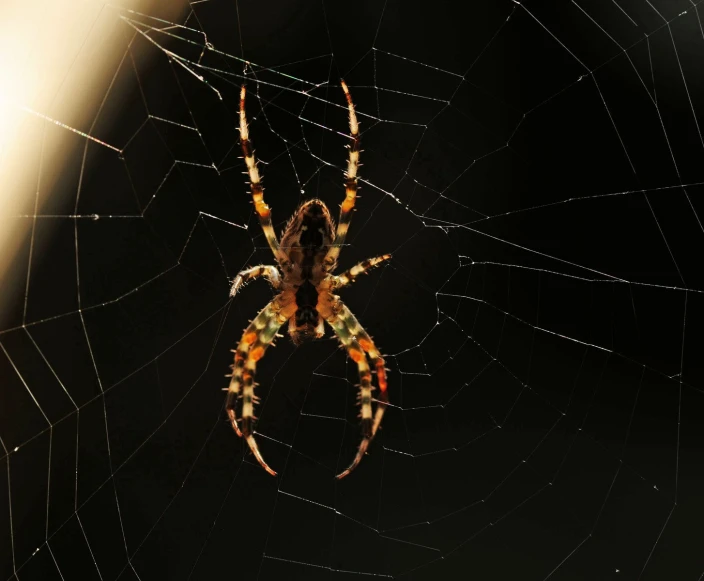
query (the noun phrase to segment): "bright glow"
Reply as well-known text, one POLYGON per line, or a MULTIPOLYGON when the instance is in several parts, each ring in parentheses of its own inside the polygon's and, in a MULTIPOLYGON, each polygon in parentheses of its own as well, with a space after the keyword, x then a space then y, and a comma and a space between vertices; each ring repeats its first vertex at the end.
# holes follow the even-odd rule
MULTIPOLYGON (((127 9, 154 14, 167 9, 176 22, 183 7, 180 2, 159 3, 154 0, 119 0, 109 5, 96 1, 74 0, 4 0, 0 22, 0 249, 0 280, 2 280, 32 225, 32 218, 22 219, 17 216, 41 213, 41 202, 55 194, 52 190, 55 180, 59 177, 71 151, 67 139, 76 144, 75 133, 87 133, 120 60, 124 55, 130 33, 120 16, 127 9), (54 129, 49 140, 47 127, 53 122, 61 128, 58 135, 54 129)), ((109 144, 118 150, 121 144, 109 144)))

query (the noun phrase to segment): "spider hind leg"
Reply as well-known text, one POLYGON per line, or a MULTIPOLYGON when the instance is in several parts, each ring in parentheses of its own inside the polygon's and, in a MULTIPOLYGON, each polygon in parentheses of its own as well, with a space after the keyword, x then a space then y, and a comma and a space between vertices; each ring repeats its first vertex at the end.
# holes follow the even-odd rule
POLYGON ((235 353, 230 385, 227 390, 226 410, 232 426, 237 435, 245 439, 252 453, 263 468, 273 476, 277 474, 264 460, 254 437, 254 407, 259 400, 254 393, 255 384, 254 379, 257 363, 263 357, 266 350, 272 342, 283 323, 294 314, 296 307, 295 302, 286 304, 284 292, 273 299, 255 318, 245 330, 235 353), (238 422, 236 411, 237 402, 242 400, 241 416, 238 422))
POLYGON ((384 361, 370 336, 366 333, 350 310, 335 295, 330 295, 330 302, 321 304, 322 313, 347 351, 349 356, 357 365, 360 382, 358 398, 360 409, 362 438, 355 457, 351 464, 335 478, 342 479, 358 466, 377 432, 383 418, 388 402, 386 372, 384 361), (370 361, 376 372, 379 394, 376 400, 376 409, 373 413, 372 405, 373 399, 372 373, 370 361))

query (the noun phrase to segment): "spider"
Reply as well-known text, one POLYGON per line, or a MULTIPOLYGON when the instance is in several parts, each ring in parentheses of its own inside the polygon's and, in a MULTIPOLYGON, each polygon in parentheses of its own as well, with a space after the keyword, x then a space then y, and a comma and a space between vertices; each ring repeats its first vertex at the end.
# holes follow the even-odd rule
POLYGON ((360 137, 354 105, 347 85, 340 81, 347 103, 351 141, 345 182, 346 194, 342 204, 337 228, 325 203, 318 199, 307 200, 297 209, 286 225, 279 243, 272 225, 271 210, 264 200, 264 191, 249 135, 245 109, 246 88, 242 86, 240 96, 239 125, 241 145, 249 176, 253 203, 266 239, 279 267, 264 264, 243 270, 235 277, 229 294, 232 298, 247 281, 264 276, 278 293, 258 314, 244 331, 234 356, 231 379, 227 392, 226 407, 230 422, 237 435, 245 439, 255 458, 269 474, 276 477, 276 472, 268 466, 258 448, 253 429, 254 407, 260 400, 254 395, 256 366, 284 323, 288 322, 288 332, 294 344, 323 337, 325 322, 331 327, 350 357, 357 364, 359 379, 359 397, 362 439, 354 459, 336 478, 344 478, 359 464, 381 423, 388 401, 386 373, 384 361, 377 347, 353 314, 333 291, 354 283, 357 276, 391 258, 389 254, 365 260, 339 275, 333 275, 348 229, 356 199, 360 148, 360 137), (372 413, 372 365, 375 369, 379 391, 376 408, 372 413), (239 421, 236 414, 236 405, 241 398, 242 403, 239 421))

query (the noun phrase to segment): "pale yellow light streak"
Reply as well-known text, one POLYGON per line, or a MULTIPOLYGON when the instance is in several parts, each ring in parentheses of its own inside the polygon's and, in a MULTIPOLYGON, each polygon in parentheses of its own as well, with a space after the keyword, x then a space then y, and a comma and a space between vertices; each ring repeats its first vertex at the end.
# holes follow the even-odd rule
POLYGON ((90 128, 134 33, 120 17, 129 9, 156 16, 175 23, 181 22, 188 5, 186 1, 117 0, 108 4, 94 0, 3 0, 0 13, 0 315, 4 312, 12 292, 24 287, 24 281, 9 280, 18 270, 8 271, 28 237, 34 221, 20 216, 41 214, 43 203, 56 193, 53 188, 67 165, 76 161, 76 144, 82 145, 81 140, 89 140, 114 150, 116 156, 124 144, 108 143, 89 132, 90 128))

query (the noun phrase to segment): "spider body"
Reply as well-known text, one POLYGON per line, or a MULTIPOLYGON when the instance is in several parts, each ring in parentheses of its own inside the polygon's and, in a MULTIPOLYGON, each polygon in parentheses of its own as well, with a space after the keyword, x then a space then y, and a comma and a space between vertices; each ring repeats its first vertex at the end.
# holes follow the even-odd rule
POLYGON ((279 266, 264 265, 246 269, 235 277, 230 293, 233 297, 242 285, 250 280, 264 275, 278 293, 252 321, 246 329, 236 350, 226 402, 228 416, 235 432, 246 440, 254 456, 267 472, 276 475, 263 459, 254 437, 254 408, 259 400, 254 394, 256 365, 283 325, 287 322, 289 335, 295 344, 322 337, 327 323, 333 330, 358 369, 362 440, 353 461, 337 478, 345 477, 358 465, 379 427, 388 402, 386 375, 383 358, 371 338, 334 291, 352 283, 358 275, 390 258, 389 254, 366 260, 339 275, 333 274, 341 248, 344 242, 356 199, 360 144, 357 121, 353 103, 346 84, 341 82, 347 101, 351 139, 345 184, 346 190, 337 227, 325 203, 318 199, 309 200, 301 205, 287 224, 279 243, 273 228, 270 209, 264 201, 264 193, 248 132, 245 110, 246 89, 242 86, 240 104, 240 139, 249 177, 254 206, 267 241, 279 266), (376 374, 379 393, 376 399, 376 411, 372 410, 372 373, 376 374), (237 406, 241 400, 241 412, 238 420, 237 406))
POLYGON ((291 261, 291 271, 284 273, 283 285, 284 289, 291 287, 295 289, 295 299, 298 308, 294 317, 289 320, 289 334, 294 343, 299 344, 307 340, 323 337, 324 325, 317 308, 320 283, 327 274, 323 264, 328 249, 334 240, 335 226, 327 206, 321 200, 313 199, 302 204, 289 222, 282 236, 281 245, 291 261))

